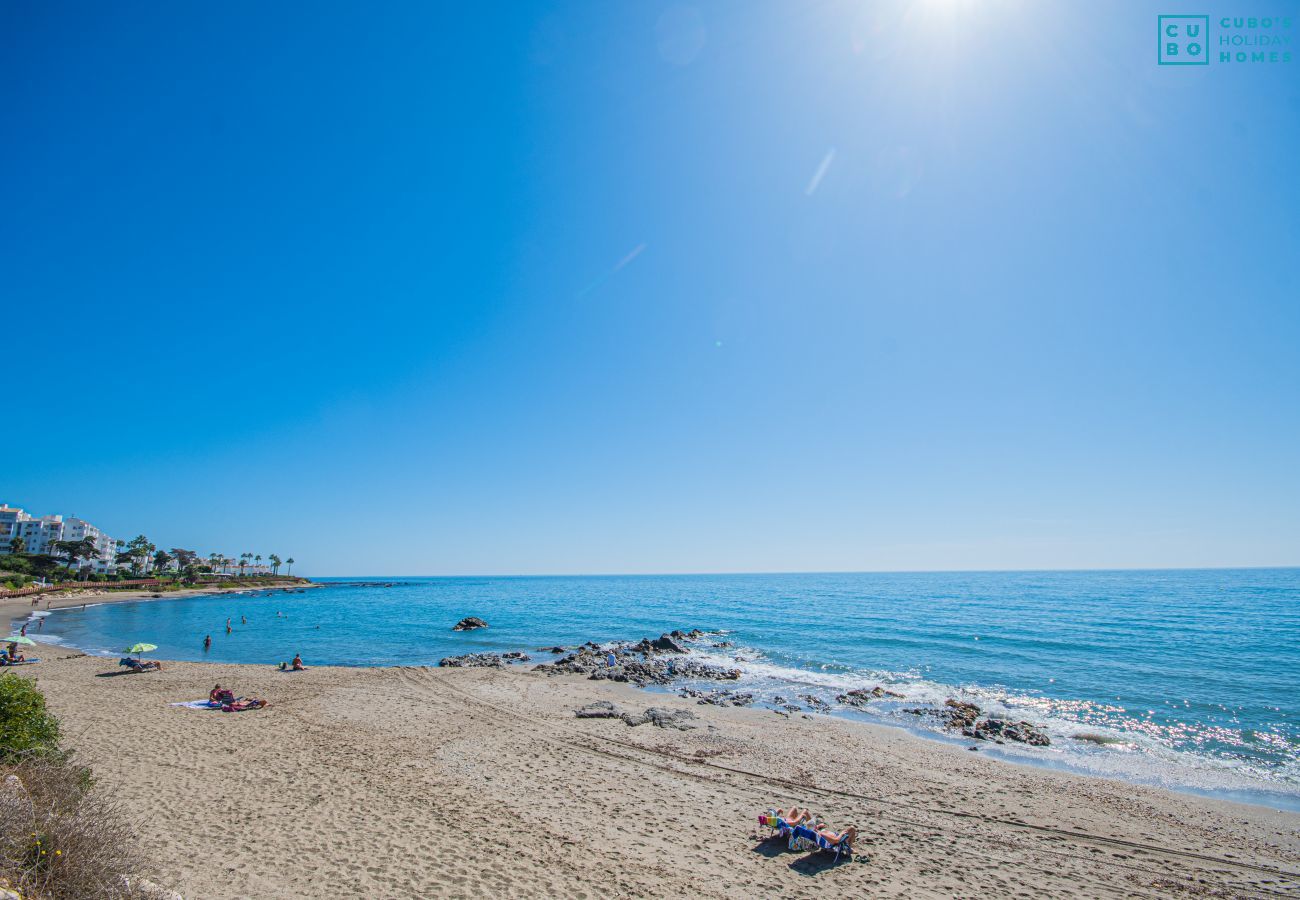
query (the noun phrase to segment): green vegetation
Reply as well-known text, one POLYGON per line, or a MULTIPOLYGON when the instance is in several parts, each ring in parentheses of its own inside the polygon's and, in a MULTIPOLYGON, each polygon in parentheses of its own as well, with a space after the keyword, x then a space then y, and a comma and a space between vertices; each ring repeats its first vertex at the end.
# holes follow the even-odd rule
POLYGON ((148 896, 149 883, 142 877, 145 867, 133 841, 132 817, 96 791, 89 770, 71 763, 71 753, 59 747, 59 722, 45 708, 45 698, 30 680, 6 673, 0 676, 0 820, 0 888, 15 891, 28 900, 80 900, 84 898, 142 898, 148 896))
POLYGON ((0 674, 0 762, 11 762, 20 756, 35 755, 46 755, 58 752, 59 728, 57 720, 45 709, 45 699, 32 681, 11 673, 0 674))

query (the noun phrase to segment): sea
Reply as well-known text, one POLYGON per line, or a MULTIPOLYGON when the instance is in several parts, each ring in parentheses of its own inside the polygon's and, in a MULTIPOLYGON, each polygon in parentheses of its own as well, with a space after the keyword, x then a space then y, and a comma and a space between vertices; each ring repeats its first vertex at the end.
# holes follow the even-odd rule
POLYGON ((755 694, 756 706, 793 715, 812 714, 815 697, 829 705, 831 714, 906 729, 933 739, 970 745, 1011 762, 1047 766, 1300 812, 1300 569, 1287 569, 537 577, 363 577, 319 580, 326 586, 301 592, 274 590, 62 609, 28 626, 34 636, 110 657, 139 640, 158 645, 157 658, 276 665, 300 653, 308 665, 435 665, 444 657, 474 652, 525 651, 535 664, 555 658, 538 648, 652 638, 676 629, 710 632, 691 644, 691 654, 743 671, 736 689, 755 694), (975 703, 992 716, 1034 722, 1052 738, 1048 748, 978 742, 945 732, 937 718, 906 711, 939 707, 949 698, 975 703), (890 693, 857 710, 835 700, 849 690, 880 687, 890 693), (451 627, 465 615, 486 619, 487 629, 456 633, 451 627))

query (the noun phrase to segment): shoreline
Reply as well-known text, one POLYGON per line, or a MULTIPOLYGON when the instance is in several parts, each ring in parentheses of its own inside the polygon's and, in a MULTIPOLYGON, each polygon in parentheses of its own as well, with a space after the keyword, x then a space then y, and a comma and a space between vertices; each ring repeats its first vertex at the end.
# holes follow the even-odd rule
MULTIPOLYGON (((1208 787, 1175 778, 1161 779, 1157 774, 1145 777, 1117 770, 1106 771, 1093 768, 1076 758, 1052 755, 1053 751, 1034 752, 1016 744, 1000 747, 1001 742, 979 741, 948 731, 922 727, 908 722, 873 717, 847 709, 829 711, 812 708, 806 712, 778 713, 785 717, 810 714, 872 728, 883 728, 907 735, 910 739, 968 750, 976 750, 1002 764, 1158 790, 1215 801, 1237 803, 1295 815, 1300 813, 1300 795, 1264 785, 1228 785, 1208 787)), ((245 585, 227 588, 192 588, 155 595, 153 591, 126 591, 57 598, 49 611, 75 608, 81 605, 139 602, 236 593, 325 587, 329 585, 309 582, 252 587, 245 585)), ((169 663, 214 667, 228 666, 273 667, 275 662, 232 663, 198 659, 173 659, 153 657, 169 663)), ((0 612, 18 619, 40 610, 22 603, 27 597, 0 601, 0 612)), ((370 671, 390 669, 392 664, 316 663, 311 668, 370 671)), ((656 698, 679 697, 675 687, 654 684, 635 689, 652 703, 656 698)), ((113 655, 63 643, 50 643, 45 646, 105 660, 113 655)), ((536 663, 508 666, 509 671, 531 673, 536 663)), ((776 709, 760 704, 750 707, 755 713, 771 715, 776 709)), ((39 632, 29 632, 28 637, 39 642, 39 632)))
POLYGON ((892 727, 829 716, 780 717, 764 709, 700 706, 691 700, 614 683, 523 670, 324 666, 284 674, 267 665, 169 661, 160 673, 105 678, 106 660, 45 643, 42 663, 19 672, 38 681, 77 755, 117 797, 158 807, 150 814, 168 825, 142 835, 169 880, 188 897, 371 895, 549 894, 634 896, 684 892, 708 896, 851 894, 935 896, 1021 889, 1043 896, 1160 896, 1178 888, 1250 895, 1266 888, 1300 889, 1300 820, 1293 813, 1039 767, 1015 766, 892 727), (758 812, 810 803, 834 825, 857 824, 862 862, 839 863, 750 838, 758 812), (633 712, 652 706, 690 714, 689 731, 574 716, 575 708, 596 701, 609 701, 633 712), (267 710, 233 715, 169 706, 205 696, 214 681, 271 701, 267 710), (457 840, 449 842, 438 823, 456 822, 457 840), (1286 871, 1288 875, 1261 873, 1253 864, 1286 871))
MULTIPOLYGON (((93 599, 95 605, 173 599, 261 590, 277 590, 286 588, 284 584, 275 584, 264 587, 257 587, 244 585, 236 587, 194 587, 162 592, 154 590, 102 590, 87 588, 77 588, 75 595, 51 596, 61 592, 0 599, 0 621, 9 622, 32 612, 43 611, 56 611, 90 604, 93 599), (34 606, 31 602, 34 596, 42 601, 34 606)), ((310 589, 324 587, 320 582, 295 583, 294 588, 310 589)))

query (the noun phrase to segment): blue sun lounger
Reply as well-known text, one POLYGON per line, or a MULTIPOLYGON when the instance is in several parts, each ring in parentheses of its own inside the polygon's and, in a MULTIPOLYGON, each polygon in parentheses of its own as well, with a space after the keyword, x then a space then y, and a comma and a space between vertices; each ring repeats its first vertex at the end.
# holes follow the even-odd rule
POLYGON ((790 843, 791 849, 802 850, 823 850, 835 853, 835 862, 838 862, 841 855, 848 857, 852 855, 852 846, 847 838, 837 843, 827 839, 815 831, 803 825, 798 825, 791 830, 790 843))

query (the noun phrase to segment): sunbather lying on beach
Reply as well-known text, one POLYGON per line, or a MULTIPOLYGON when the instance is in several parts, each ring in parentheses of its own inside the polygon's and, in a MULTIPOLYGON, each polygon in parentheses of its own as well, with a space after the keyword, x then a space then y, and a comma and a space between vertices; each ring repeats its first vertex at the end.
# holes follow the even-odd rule
POLYGON ((129 671, 134 672, 156 671, 162 669, 162 664, 158 661, 144 661, 137 659, 128 658, 121 659, 120 665, 127 666, 129 671))
POLYGON ((811 819, 812 815, 809 809, 800 809, 797 807, 792 807, 788 814, 782 809, 777 809, 776 814, 786 825, 793 827, 811 819))
POLYGON ((256 698, 240 698, 229 704, 230 710, 235 712, 259 709, 263 708, 268 705, 267 701, 256 698))
POLYGON ((818 825, 815 829, 817 834, 828 841, 832 844, 837 845, 843 842, 851 845, 856 840, 857 832, 855 826, 850 825, 842 832, 836 832, 828 826, 824 825, 818 825))

